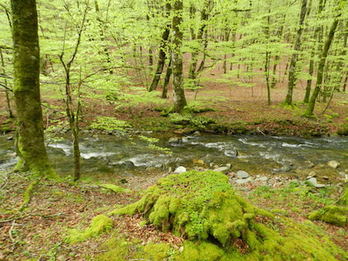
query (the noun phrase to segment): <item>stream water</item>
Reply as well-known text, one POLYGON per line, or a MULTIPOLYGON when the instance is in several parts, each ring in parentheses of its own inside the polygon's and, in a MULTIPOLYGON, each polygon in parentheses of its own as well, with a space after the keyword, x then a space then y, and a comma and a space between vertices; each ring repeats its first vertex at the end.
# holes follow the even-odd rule
MULTIPOLYGON (((228 164, 232 164, 232 170, 245 170, 252 174, 273 174, 277 173, 307 175, 310 170, 320 170, 321 175, 327 175, 333 177, 343 175, 348 172, 348 138, 339 137, 307 139, 288 137, 242 136, 208 135, 187 136, 180 138, 162 139, 155 145, 167 148, 172 152, 170 154, 149 147, 149 143, 136 136, 109 136, 105 135, 81 139, 82 173, 119 173, 123 172, 132 173, 146 173, 156 169, 162 171, 174 170, 177 166, 184 166, 190 169, 193 165, 204 163, 205 168, 214 168, 228 164), (333 160, 339 162, 340 166, 336 169, 328 167, 327 162, 333 160)), ((52 163, 59 173, 72 173, 73 166, 71 144, 67 139, 59 141, 47 143, 48 152, 52 163)), ((16 159, 13 146, 13 140, 9 140, 7 136, 0 136, 0 170, 8 169, 16 163, 16 159)))

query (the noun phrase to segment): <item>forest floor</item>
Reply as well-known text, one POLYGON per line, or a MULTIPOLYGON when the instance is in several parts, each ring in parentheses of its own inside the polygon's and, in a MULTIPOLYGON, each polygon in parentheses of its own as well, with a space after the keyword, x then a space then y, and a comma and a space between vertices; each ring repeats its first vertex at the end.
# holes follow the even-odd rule
MULTIPOLYGON (((125 120, 136 129, 143 129, 153 131, 171 132, 176 129, 180 129, 175 132, 188 132, 198 130, 219 133, 241 133, 269 135, 302 136, 306 137, 336 134, 339 130, 342 134, 348 132, 348 93, 340 93, 336 94, 329 107, 325 110, 327 103, 316 103, 316 117, 311 119, 303 117, 306 105, 301 102, 295 102, 293 106, 284 106, 282 103, 287 91, 283 86, 272 90, 272 103, 269 107, 265 99, 266 95, 264 86, 260 85, 253 88, 237 87, 231 87, 226 84, 218 84, 206 82, 202 88, 197 91, 186 91, 190 112, 199 117, 198 121, 203 121, 203 125, 186 123, 182 124, 173 124, 166 114, 170 109, 172 102, 172 97, 166 100, 161 99, 159 91, 151 93, 139 90, 133 91, 134 95, 123 98, 117 97, 109 97, 109 101, 93 98, 85 99, 83 107, 83 115, 81 123, 82 129, 89 128, 90 124, 97 118, 103 116, 113 117, 119 120, 125 120), (204 123, 207 119, 214 123, 207 127, 204 123)), ((57 92, 43 88, 43 94, 45 126, 66 125, 64 105, 57 92)), ((12 129, 15 125, 7 117, 4 97, 0 97, 0 130, 4 133, 12 129)), ((295 90, 294 101, 301 101, 305 91, 300 88, 295 90)))
MULTIPOLYGON (((98 185, 104 182, 120 185, 120 180, 107 178, 93 181, 93 177, 87 177, 79 183, 72 183, 67 180, 53 181, 41 180, 33 191, 30 203, 24 211, 18 211, 23 201, 23 193, 34 180, 25 173, 1 173, 6 177, 1 189, 0 242, 0 260, 97 260, 98 256, 104 253, 105 242, 113 238, 123 239, 127 242, 129 259, 114 259, 119 260, 130 260, 134 249, 145 246, 151 242, 156 243, 166 243, 171 245, 176 249, 180 249, 183 240, 169 233, 160 232, 150 225, 142 225, 142 218, 137 216, 113 217, 114 228, 107 233, 95 238, 90 239, 85 242, 70 245, 66 240, 69 230, 86 228, 93 217, 100 214, 107 213, 118 206, 136 201, 145 187, 153 184, 160 176, 155 176, 148 180, 134 179, 122 187, 137 189, 126 193, 115 193, 110 190, 104 189, 98 185)), ((335 201, 338 196, 337 190, 329 189, 318 189, 284 180, 280 183, 278 178, 271 187, 254 183, 235 186, 237 193, 246 198, 257 206, 264 208, 279 216, 287 217, 302 223, 308 221, 307 216, 310 212, 335 201)), ((348 227, 339 227, 321 222, 315 222, 319 229, 326 232, 333 241, 347 252, 348 227)))
MULTIPOLYGON (((123 238, 130 243, 129 256, 135 248, 143 246, 152 241, 169 243, 180 249, 182 240, 168 233, 163 233, 150 226, 141 226, 141 217, 114 218, 114 229, 109 233, 76 245, 68 244, 65 239, 69 229, 87 227, 91 219, 99 214, 109 212, 118 205, 131 203, 138 199, 141 191, 153 184, 163 175, 158 173, 150 177, 138 177, 123 186, 117 178, 109 178, 97 176, 87 177, 79 183, 72 183, 68 180, 58 181, 41 180, 33 192, 32 199, 25 211, 18 211, 23 201, 23 193, 32 181, 28 174, 19 173, 11 174, 2 173, 2 179, 0 191, 1 210, 0 219, 0 260, 93 260, 105 251, 102 246, 107 240, 113 237, 123 238), (132 188, 133 192, 118 194, 99 187, 104 182, 132 188)), ((316 118, 310 119, 302 117, 306 105, 298 101, 292 108, 281 105, 286 91, 283 87, 272 90, 272 105, 268 106, 265 100, 266 93, 263 85, 256 86, 253 90, 240 87, 230 87, 226 85, 207 82, 198 92, 188 91, 186 93, 193 117, 174 119, 166 114, 171 104, 171 98, 165 101, 159 98, 160 92, 149 94, 138 90, 136 98, 106 102, 96 99, 86 99, 83 109, 82 129, 92 131, 90 126, 100 115, 126 121, 135 129, 158 132, 162 135, 184 134, 198 130, 219 133, 243 133, 263 135, 310 136, 333 135, 348 122, 348 93, 340 93, 335 96, 331 104, 324 114, 320 114, 326 107, 326 103, 318 103, 316 107, 316 118)), ((254 183, 237 186, 236 191, 256 205, 270 210, 277 215, 289 217, 300 222, 308 221, 307 214, 314 210, 336 201, 340 192, 336 189, 317 189, 304 185, 294 184, 285 181, 278 185, 266 186, 254 183)), ((63 130, 66 123, 63 104, 56 94, 45 88, 43 94, 45 127, 60 126, 63 130)), ((320 222, 315 222, 321 230, 327 232, 335 243, 348 251, 348 227, 342 228, 320 222)), ((3 134, 14 130, 14 122, 7 118, 4 98, 0 96, 0 130, 3 134)), ((295 100, 302 100, 303 89, 296 89, 295 100)))

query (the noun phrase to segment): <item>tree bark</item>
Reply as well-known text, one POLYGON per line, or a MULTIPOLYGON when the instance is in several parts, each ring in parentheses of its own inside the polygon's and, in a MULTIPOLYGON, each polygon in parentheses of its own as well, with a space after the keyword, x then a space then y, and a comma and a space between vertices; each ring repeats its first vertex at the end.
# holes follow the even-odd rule
MULTIPOLYGON (((169 22, 166 26, 165 30, 163 31, 162 36, 159 52, 159 56, 156 70, 151 84, 149 88, 149 92, 156 90, 157 87, 159 82, 164 68, 166 57, 166 51, 165 51, 167 44, 170 32, 170 25, 169 22)), ((171 7, 171 3, 167 3, 166 6, 166 11, 165 17, 168 18, 170 14, 171 7)))
POLYGON ((327 58, 331 45, 333 41, 334 37, 339 21, 340 14, 335 19, 331 26, 328 37, 326 41, 323 49, 318 67, 317 78, 316 86, 314 90, 308 105, 305 115, 309 117, 313 115, 315 104, 318 96, 320 92, 323 81, 324 70, 327 58))
POLYGON ((167 98, 168 86, 170 79, 170 78, 172 74, 172 58, 170 58, 169 64, 168 64, 166 73, 164 82, 163 87, 162 94, 161 98, 165 99, 167 98))
POLYGON ((291 59, 289 70, 288 92, 285 100, 285 104, 290 105, 292 105, 293 95, 293 90, 297 82, 297 64, 299 56, 299 51, 301 50, 302 40, 301 41, 303 31, 304 23, 306 15, 307 9, 307 0, 302 0, 302 4, 301 8, 299 26, 297 32, 296 39, 294 47, 294 52, 291 59))
POLYGON ((174 97, 174 105, 173 112, 181 113, 184 108, 187 104, 183 87, 183 59, 181 51, 182 44, 183 38, 183 33, 181 30, 183 11, 183 0, 174 0, 174 11, 172 27, 173 33, 173 52, 172 56, 173 68, 173 75, 174 97))
POLYGON ((17 153, 20 159, 16 167, 19 170, 27 170, 39 175, 43 175, 47 176, 54 173, 49 164, 44 141, 43 121, 40 97, 40 92, 39 77, 40 69, 38 29, 38 20, 35 0, 11 0, 13 28, 14 58, 14 86, 13 90, 14 94, 17 116, 17 132, 16 137, 17 153))

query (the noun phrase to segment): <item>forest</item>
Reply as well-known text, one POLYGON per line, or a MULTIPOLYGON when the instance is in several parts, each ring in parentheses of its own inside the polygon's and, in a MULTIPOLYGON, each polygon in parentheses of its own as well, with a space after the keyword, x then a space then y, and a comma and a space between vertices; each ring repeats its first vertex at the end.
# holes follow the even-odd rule
POLYGON ((321 261, 348 260, 348 0, 0 0, 0 261, 22 260, 55 261, 76 260, 117 261, 132 260, 167 261, 321 261))

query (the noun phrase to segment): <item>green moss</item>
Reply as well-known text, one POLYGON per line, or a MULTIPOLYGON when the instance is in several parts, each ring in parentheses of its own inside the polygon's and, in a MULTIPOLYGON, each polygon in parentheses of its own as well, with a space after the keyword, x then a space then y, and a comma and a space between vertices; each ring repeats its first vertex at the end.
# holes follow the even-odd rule
POLYGON ((155 261, 159 261, 166 260, 171 254, 171 248, 168 244, 162 243, 157 244, 153 243, 148 243, 144 248, 145 255, 148 256, 149 260, 155 261))
POLYGON ((312 220, 319 220, 332 224, 339 226, 343 226, 348 225, 348 188, 346 187, 343 193, 341 198, 339 200, 336 205, 329 205, 325 207, 322 209, 312 212, 308 217, 312 220))
POLYGON ((343 123, 345 124, 342 124, 339 128, 337 132, 338 135, 343 136, 348 136, 348 123, 343 123))
POLYGON ((104 215, 98 215, 92 219, 90 226, 86 229, 84 230, 70 229, 69 234, 66 239, 66 242, 73 244, 74 243, 82 242, 88 240, 88 239, 99 235, 109 230, 113 227, 113 220, 110 218, 104 215))
POLYGON ((124 188, 121 187, 113 184, 100 184, 102 185, 98 185, 101 187, 112 191, 116 193, 130 193, 131 191, 131 190, 124 188))
POLYGON ((339 226, 344 226, 348 224, 348 207, 339 206, 331 205, 332 206, 327 206, 320 210, 313 212, 308 217, 312 220, 319 220, 332 224, 339 226))
POLYGON ((131 127, 131 125, 125 121, 116 119, 117 118, 112 117, 108 117, 100 116, 102 117, 98 117, 95 122, 94 122, 89 126, 93 129, 96 129, 104 131, 111 131, 118 130, 122 131, 126 129, 127 128, 131 127))
POLYGON ((109 240, 104 243, 101 248, 105 253, 101 254, 91 260, 102 261, 113 261, 136 260, 145 260, 158 261, 167 260, 171 256, 175 255, 175 251, 170 245, 163 243, 149 243, 144 246, 137 242, 133 242, 122 237, 122 235, 114 233, 109 240))
POLYGON ((123 238, 113 237, 107 241, 102 245, 102 250, 106 252, 104 253, 103 253, 94 258, 93 260, 100 261, 122 261, 126 260, 130 253, 130 243, 126 242, 123 238))
POLYGON ((38 181, 33 181, 35 182, 30 183, 28 187, 26 189, 23 195, 23 202, 19 209, 20 212, 25 210, 28 206, 31 200, 32 196, 33 193, 35 189, 37 184, 38 184, 38 181))
POLYGON ((156 185, 147 189, 141 200, 125 207, 114 211, 110 214, 141 214, 147 221, 163 231, 170 231, 189 240, 185 245, 183 253, 177 256, 178 260, 291 260, 339 260, 336 256, 348 256, 326 237, 313 229, 313 224, 307 226, 295 223, 285 218, 276 218, 267 211, 256 208, 235 194, 228 181, 228 177, 221 173, 210 171, 201 172, 190 171, 177 175, 171 175, 158 181, 156 185))
POLYGON ((184 245, 184 251, 175 259, 178 261, 190 260, 191 261, 216 261, 221 260, 221 259, 225 254, 223 250, 217 246, 213 244, 206 242, 197 243, 188 241, 186 241, 184 245))

